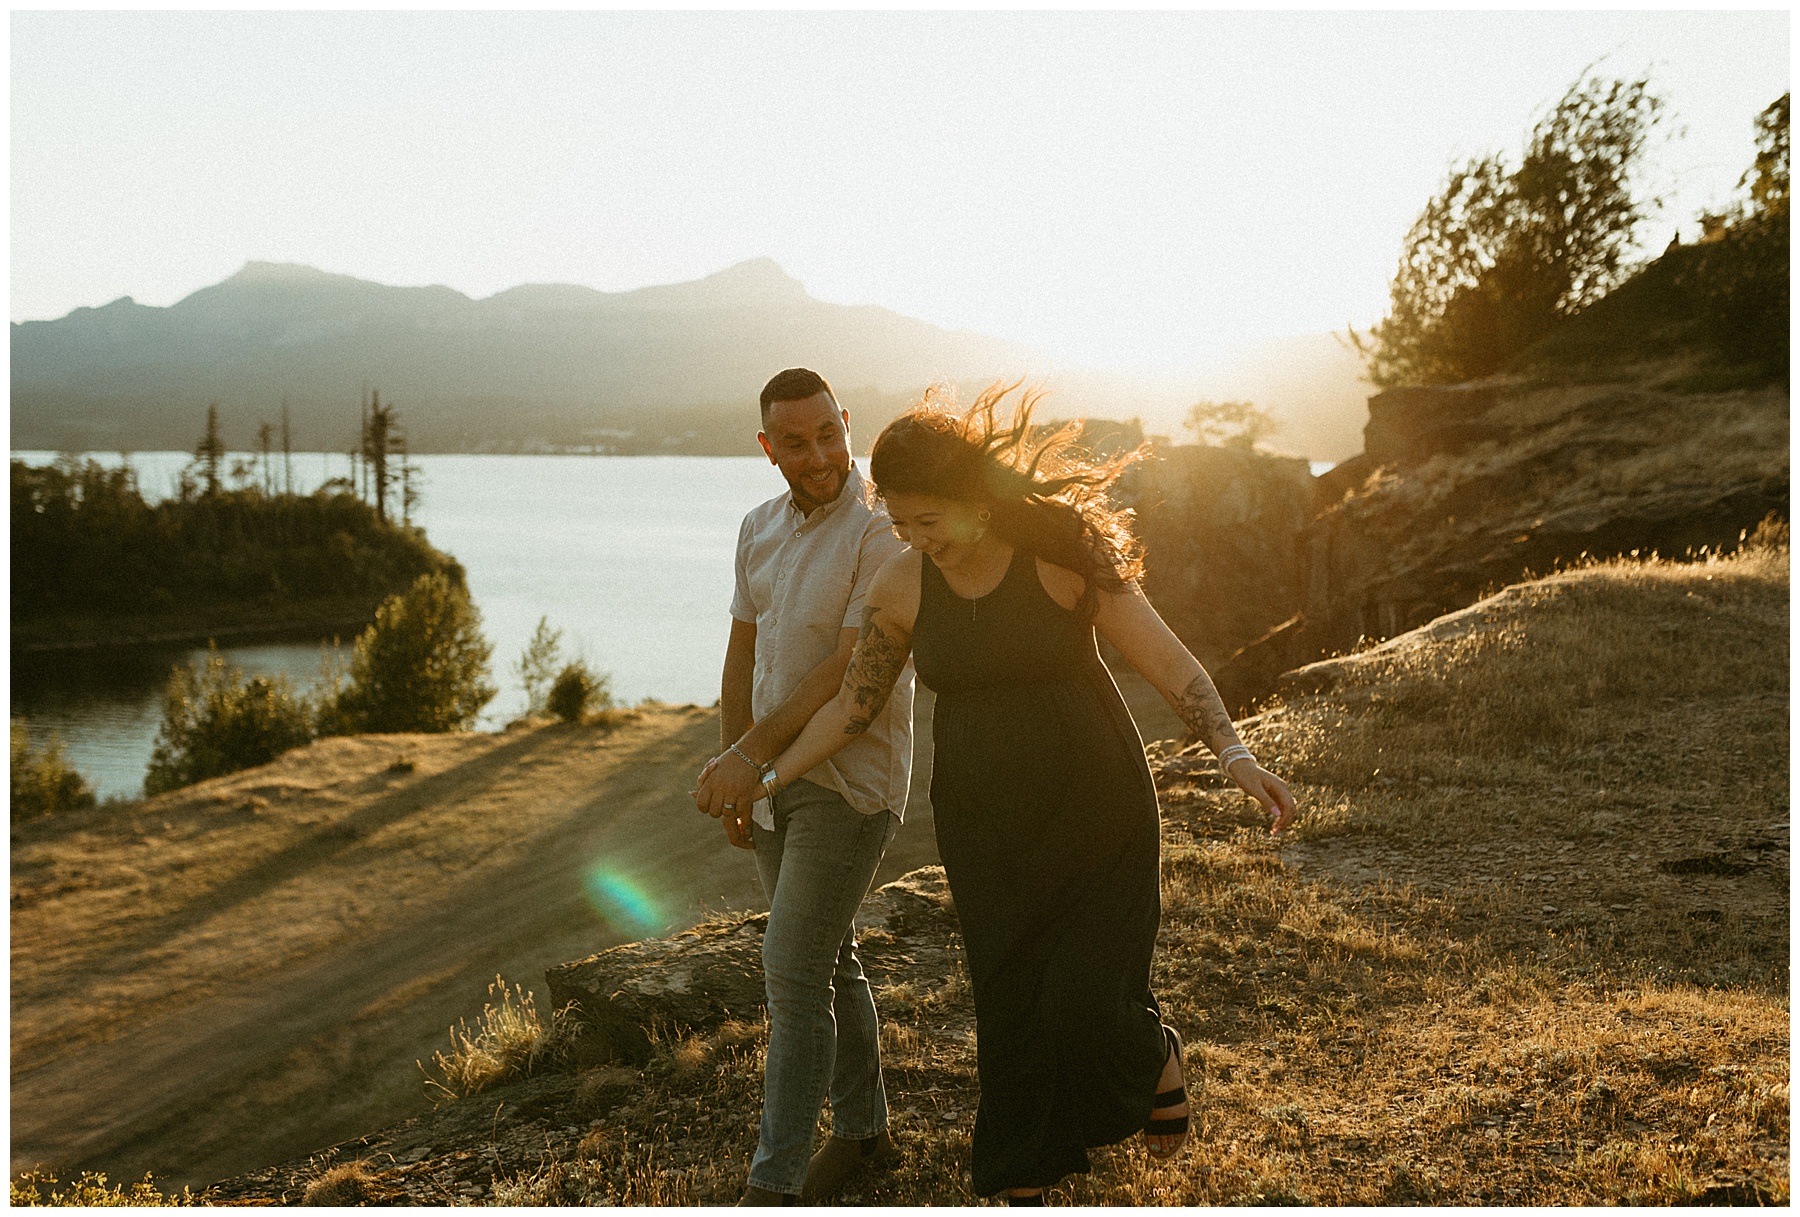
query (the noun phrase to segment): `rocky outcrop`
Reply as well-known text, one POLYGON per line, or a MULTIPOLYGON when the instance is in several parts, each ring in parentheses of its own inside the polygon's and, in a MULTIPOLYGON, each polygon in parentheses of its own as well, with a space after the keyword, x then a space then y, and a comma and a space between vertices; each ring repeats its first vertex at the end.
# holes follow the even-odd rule
POLYGON ((1693 392, 1665 369, 1640 369, 1637 380, 1587 384, 1498 379, 1471 385, 1388 390, 1371 398, 1364 453, 1317 478, 1315 512, 1299 537, 1305 585, 1299 609, 1222 664, 1239 686, 1270 693, 1283 672, 1327 655, 1395 635, 1473 602, 1496 587, 1582 560, 1635 553, 1730 552, 1767 516, 1788 516, 1787 390, 1779 385, 1719 392, 1693 392))
POLYGON ((1239 708, 1263 690, 1224 665, 1224 660, 1302 610, 1305 584, 1303 533, 1313 509, 1313 481, 1306 461, 1224 448, 1173 446, 1160 448, 1155 458, 1131 473, 1120 495, 1137 513, 1137 528, 1147 550, 1146 593, 1173 631, 1214 674, 1228 704, 1239 708))
MULTIPOLYGON (((624 944, 545 972, 552 1009, 572 1008, 592 1029, 582 1040, 600 1054, 641 1066, 651 1057, 652 1035, 658 1031, 705 1032, 731 1019, 754 1021, 763 1018, 764 994, 761 947, 768 914, 718 918, 679 935, 624 944)), ((888 971, 882 960, 897 952, 927 975, 940 977, 953 971, 955 918, 942 867, 927 867, 885 885, 866 898, 855 917, 862 952, 872 974, 888 971)))

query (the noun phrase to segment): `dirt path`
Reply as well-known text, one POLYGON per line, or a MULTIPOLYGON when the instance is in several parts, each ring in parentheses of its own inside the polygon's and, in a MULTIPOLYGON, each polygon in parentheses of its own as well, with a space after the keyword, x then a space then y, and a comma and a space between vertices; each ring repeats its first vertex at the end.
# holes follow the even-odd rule
MULTIPOLYGON (((709 907, 751 907, 760 900, 751 863, 684 799, 688 781, 717 738, 714 712, 693 708, 654 708, 617 729, 550 727, 498 736, 384 737, 325 741, 270 766, 150 801, 125 816, 95 813, 59 826, 31 825, 14 834, 12 1169, 46 1161, 105 1169, 117 1179, 153 1170, 172 1183, 200 1183, 327 1144, 424 1108, 418 1060, 447 1045, 446 1027, 479 1011, 484 987, 497 973, 541 991, 543 969, 615 943, 693 923, 709 907)), ((905 870, 931 858, 929 807, 916 808, 885 869, 905 870)))
MULTIPOLYGON (((322 741, 269 765, 115 811, 100 810, 14 829, 12 857, 12 1171, 42 1162, 197 1185, 320 1148, 424 1110, 424 1080, 415 1063, 448 1046, 447 1027, 477 1014, 495 974, 541 992, 544 969, 617 943, 690 925, 711 909, 762 906, 753 866, 684 796, 695 770, 716 747, 716 712, 698 707, 651 707, 617 728, 549 726, 497 735, 363 737, 322 741)), ((937 861, 928 796, 930 696, 920 697, 914 792, 905 823, 875 882, 937 861)), ((1121 681, 1149 736, 1175 722, 1139 682, 1121 681)))

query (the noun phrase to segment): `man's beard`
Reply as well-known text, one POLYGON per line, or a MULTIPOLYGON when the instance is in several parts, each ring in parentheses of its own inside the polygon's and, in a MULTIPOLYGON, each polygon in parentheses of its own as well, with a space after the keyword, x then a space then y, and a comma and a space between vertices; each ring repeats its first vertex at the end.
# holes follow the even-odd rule
POLYGON ((824 498, 815 496, 807 487, 803 480, 788 479, 791 493, 797 504, 802 504, 809 508, 817 508, 835 501, 842 494, 848 479, 848 469, 834 471, 834 480, 830 487, 830 493, 824 498))

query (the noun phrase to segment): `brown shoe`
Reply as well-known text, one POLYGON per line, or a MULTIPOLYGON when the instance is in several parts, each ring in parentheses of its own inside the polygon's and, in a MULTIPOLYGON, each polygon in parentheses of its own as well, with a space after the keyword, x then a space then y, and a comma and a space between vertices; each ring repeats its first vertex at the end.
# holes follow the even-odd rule
POLYGON ((886 1130, 866 1139, 854 1140, 833 1135, 811 1158, 801 1197, 802 1204, 817 1204, 831 1197, 856 1174, 865 1169, 886 1166, 898 1158, 899 1152, 886 1130))

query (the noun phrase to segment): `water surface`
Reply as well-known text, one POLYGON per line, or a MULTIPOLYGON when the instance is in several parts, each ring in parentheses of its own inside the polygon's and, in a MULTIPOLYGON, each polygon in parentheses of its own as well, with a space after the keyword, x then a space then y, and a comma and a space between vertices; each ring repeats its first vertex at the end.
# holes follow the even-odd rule
MULTIPOLYGON (((726 640, 737 524, 752 506, 786 489, 777 471, 760 458, 459 455, 415 456, 422 473, 421 504, 414 516, 433 544, 461 561, 487 637, 493 644, 493 677, 500 690, 477 726, 492 729, 519 715, 526 701, 514 665, 542 615, 562 631, 565 652, 608 674, 616 699, 713 702, 726 640)), ((197 661, 204 649, 164 648, 103 656, 19 658, 14 667, 12 709, 29 717, 34 737, 57 731, 75 765, 103 796, 138 794, 161 717, 161 698, 170 663, 197 661)), ((285 674, 302 688, 311 688, 321 670, 320 639, 284 645, 229 646, 220 651, 249 675, 285 674)), ((147 498, 171 494, 187 453, 142 453, 130 457, 147 498)), ((296 454, 295 489, 305 491, 347 471, 347 458, 333 454, 296 454)), ((52 453, 14 452, 35 465, 54 459, 52 453)), ((118 463, 118 454, 94 454, 107 465, 118 463)))

